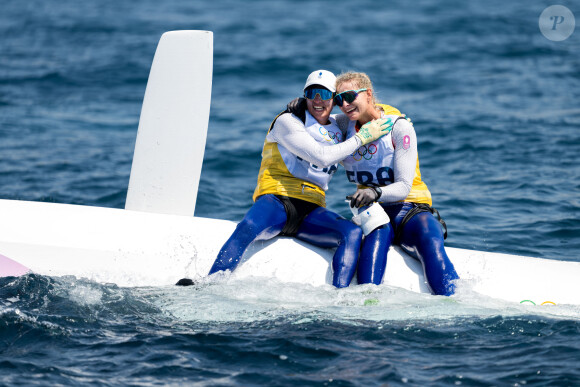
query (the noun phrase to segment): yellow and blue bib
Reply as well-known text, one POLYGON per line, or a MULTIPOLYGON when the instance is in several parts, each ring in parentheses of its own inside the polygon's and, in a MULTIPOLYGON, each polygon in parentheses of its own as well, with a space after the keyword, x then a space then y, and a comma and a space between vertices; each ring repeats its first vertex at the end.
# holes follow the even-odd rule
MULTIPOLYGON (((269 141, 267 136, 263 146, 261 167, 259 172, 257 185, 253 197, 254 202, 260 195, 271 194, 286 196, 304 200, 325 207, 325 192, 328 188, 328 183, 337 169, 338 164, 326 167, 319 167, 297 156, 278 143, 269 141)), ((315 140, 327 147, 341 141, 342 134, 333 117, 329 118, 331 124, 321 125, 306 111, 305 129, 315 140)), ((279 115, 270 126, 269 132, 273 127, 275 122, 279 115)))

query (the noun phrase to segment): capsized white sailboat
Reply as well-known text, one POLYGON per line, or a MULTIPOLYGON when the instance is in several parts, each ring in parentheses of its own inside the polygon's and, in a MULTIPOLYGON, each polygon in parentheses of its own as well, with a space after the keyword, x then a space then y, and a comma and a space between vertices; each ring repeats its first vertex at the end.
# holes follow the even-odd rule
MULTIPOLYGON (((179 279, 185 277, 194 278, 206 276, 220 248, 237 225, 231 221, 193 217, 208 125, 211 94, 213 35, 206 31, 172 31, 162 36, 155 55, 143 103, 125 210, 62 204, 0 200, 0 276, 15 276, 30 272, 52 276, 70 275, 122 286, 154 286, 173 285, 179 279)), ((580 305, 580 262, 569 262, 451 248, 446 248, 461 278, 459 289, 464 286, 484 296, 520 303, 580 305)), ((268 277, 282 281, 320 286, 332 283, 331 263, 333 251, 312 246, 295 239, 280 237, 267 242, 258 242, 251 246, 233 275, 239 277, 268 277)), ((420 264, 397 249, 391 247, 383 286, 394 286, 421 293, 429 293, 420 264)))

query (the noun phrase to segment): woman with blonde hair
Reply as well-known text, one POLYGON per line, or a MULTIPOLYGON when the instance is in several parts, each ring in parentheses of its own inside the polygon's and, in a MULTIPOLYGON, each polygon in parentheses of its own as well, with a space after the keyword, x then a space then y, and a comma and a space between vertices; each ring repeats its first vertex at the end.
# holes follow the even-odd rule
MULTIPOLYGON (((347 72, 337 77, 335 103, 349 119, 346 129, 346 140, 356 135, 362 126, 378 118, 390 118, 393 123, 392 131, 387 135, 360 147, 343 161, 347 176, 350 182, 357 184, 357 190, 351 197, 350 207, 365 209, 377 201, 388 215, 387 223, 375 229, 365 236, 357 268, 357 278, 359 283, 381 284, 386 265, 387 253, 392 242, 399 245, 405 252, 422 263, 426 279, 433 293, 440 295, 452 295, 455 290, 455 280, 459 278, 445 251, 444 244, 445 233, 444 222, 433 215, 439 213, 431 207, 432 201, 430 192, 426 184, 422 181, 419 163, 416 134, 413 125, 394 107, 377 102, 375 91, 370 79, 366 74, 358 72, 347 72)), ((337 116, 337 123, 341 121, 337 116)))

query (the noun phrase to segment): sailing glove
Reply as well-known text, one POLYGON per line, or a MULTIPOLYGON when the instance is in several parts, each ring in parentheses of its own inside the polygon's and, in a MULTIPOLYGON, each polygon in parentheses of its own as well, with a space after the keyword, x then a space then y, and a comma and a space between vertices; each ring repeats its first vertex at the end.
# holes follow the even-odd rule
POLYGON ((389 118, 380 118, 364 124, 356 135, 361 141, 363 146, 389 133, 392 129, 393 121, 389 118))

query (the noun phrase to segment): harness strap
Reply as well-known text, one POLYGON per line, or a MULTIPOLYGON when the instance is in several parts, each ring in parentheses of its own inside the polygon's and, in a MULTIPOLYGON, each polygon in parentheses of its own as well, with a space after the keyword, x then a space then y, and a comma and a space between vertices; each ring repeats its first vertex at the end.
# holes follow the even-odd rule
POLYGON ((302 222, 307 215, 320 205, 303 200, 280 195, 275 195, 282 203, 285 209, 287 220, 280 234, 282 236, 295 236, 302 222))
POLYGON ((406 120, 406 118, 402 116, 400 116, 396 118, 392 125, 393 129, 398 120, 406 120))
MULTIPOLYGON (((402 120, 406 120, 406 118, 402 116, 400 116, 396 118, 392 125, 393 130, 394 129, 395 125, 397 122, 398 121, 402 119, 402 120)), ((394 139, 392 139, 393 150, 394 149, 396 148, 394 141, 394 139)))
POLYGON ((268 129, 268 134, 272 129, 277 119, 282 115, 286 113, 290 113, 296 115, 304 124, 306 120, 306 114, 307 106, 305 98, 297 98, 288 104, 286 109, 278 114, 271 123, 268 129))
POLYGON ((442 219, 438 210, 424 203, 413 203, 413 208, 408 211, 403 218, 397 229, 395 234, 394 243, 398 244, 404 227, 407 222, 416 215, 422 212, 429 212, 435 216, 441 225, 443 229, 444 233, 444 239, 448 238, 447 237, 447 227, 445 221, 442 219))

